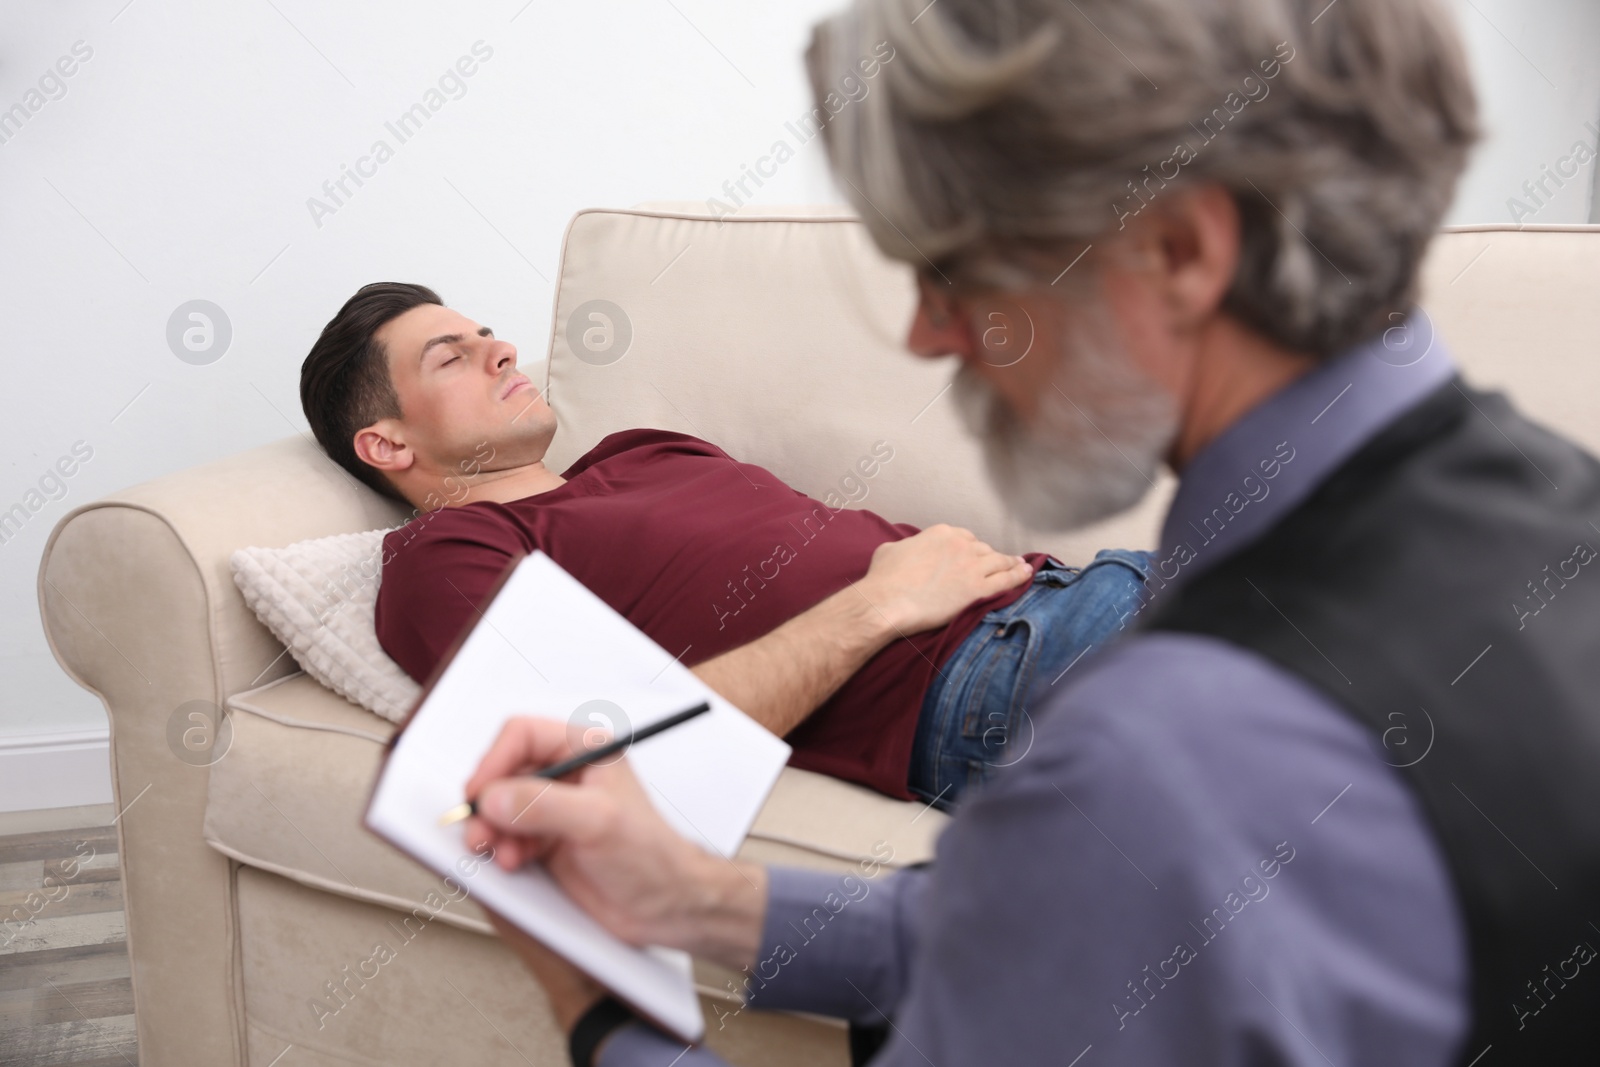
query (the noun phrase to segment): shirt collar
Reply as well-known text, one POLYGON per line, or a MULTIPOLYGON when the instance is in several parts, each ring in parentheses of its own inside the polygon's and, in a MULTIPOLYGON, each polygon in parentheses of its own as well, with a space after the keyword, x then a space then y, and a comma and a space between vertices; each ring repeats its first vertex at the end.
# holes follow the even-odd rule
POLYGON ((1385 426, 1455 375, 1457 367, 1426 313, 1419 308, 1378 336, 1338 354, 1271 395, 1202 448, 1183 472, 1162 530, 1161 550, 1153 567, 1163 583, 1184 582, 1255 540, 1307 496, 1342 463, 1385 426))

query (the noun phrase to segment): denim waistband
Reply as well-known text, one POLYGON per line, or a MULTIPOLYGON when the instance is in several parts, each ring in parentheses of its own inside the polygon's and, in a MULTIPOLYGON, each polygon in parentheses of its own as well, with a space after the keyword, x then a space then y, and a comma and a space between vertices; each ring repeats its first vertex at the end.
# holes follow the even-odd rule
POLYGON ((1108 643, 1124 629, 1124 619, 1137 611, 1155 554, 1141 550, 1105 549, 1083 568, 1070 567, 1050 556, 1034 575, 1029 589, 1011 603, 988 613, 950 656, 924 695, 907 781, 910 791, 945 808, 965 789, 1020 758, 1018 745, 1031 744, 1031 721, 1027 709, 1032 691, 1053 686, 1091 650, 1108 643))

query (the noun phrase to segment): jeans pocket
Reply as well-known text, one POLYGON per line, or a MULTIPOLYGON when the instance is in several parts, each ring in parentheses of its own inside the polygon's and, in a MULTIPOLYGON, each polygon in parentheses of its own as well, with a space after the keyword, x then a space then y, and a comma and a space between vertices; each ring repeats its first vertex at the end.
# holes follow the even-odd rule
POLYGON ((1081 574, 1082 568, 1068 566, 1052 556, 1048 556, 1034 576, 1034 583, 1059 587, 1069 584, 1081 574))
POLYGON ((1038 699, 1090 651, 1107 645, 1122 635, 1149 596, 1145 582, 1150 570, 1152 553, 1140 551, 1113 549, 1100 551, 1092 562, 1075 575, 1070 587, 1055 591, 1037 605, 1033 616, 1044 636, 1035 669, 1039 681, 1033 693, 1023 693, 1024 699, 1038 699))
POLYGON ((960 732, 968 758, 988 763, 999 759, 1017 728, 1022 700, 1039 654, 1038 644, 1043 631, 1036 621, 1025 613, 995 622, 982 659, 973 664, 960 689, 962 708, 960 732))

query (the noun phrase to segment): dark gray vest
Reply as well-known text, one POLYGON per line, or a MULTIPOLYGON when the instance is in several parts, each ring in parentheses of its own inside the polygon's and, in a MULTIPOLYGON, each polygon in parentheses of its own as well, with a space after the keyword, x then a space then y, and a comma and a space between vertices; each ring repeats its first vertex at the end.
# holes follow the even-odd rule
POLYGON ((1520 416, 1501 395, 1475 392, 1456 377, 1390 424, 1257 541, 1151 603, 1145 628, 1213 635, 1252 650, 1314 684, 1382 739, 1388 760, 1419 797, 1446 857, 1467 925, 1472 973, 1473 1031, 1459 1061, 1464 1065, 1493 1045, 1478 1065, 1600 1063, 1600 690, 1600 465, 1592 455, 1520 416))

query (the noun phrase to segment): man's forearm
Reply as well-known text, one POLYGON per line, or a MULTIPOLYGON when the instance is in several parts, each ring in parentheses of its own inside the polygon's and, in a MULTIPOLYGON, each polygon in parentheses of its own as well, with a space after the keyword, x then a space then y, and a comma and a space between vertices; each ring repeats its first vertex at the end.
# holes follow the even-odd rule
POLYGON ((692 667, 693 672, 709 686, 780 737, 788 733, 835 692, 874 655, 899 635, 891 622, 854 583, 754 641, 692 667))

